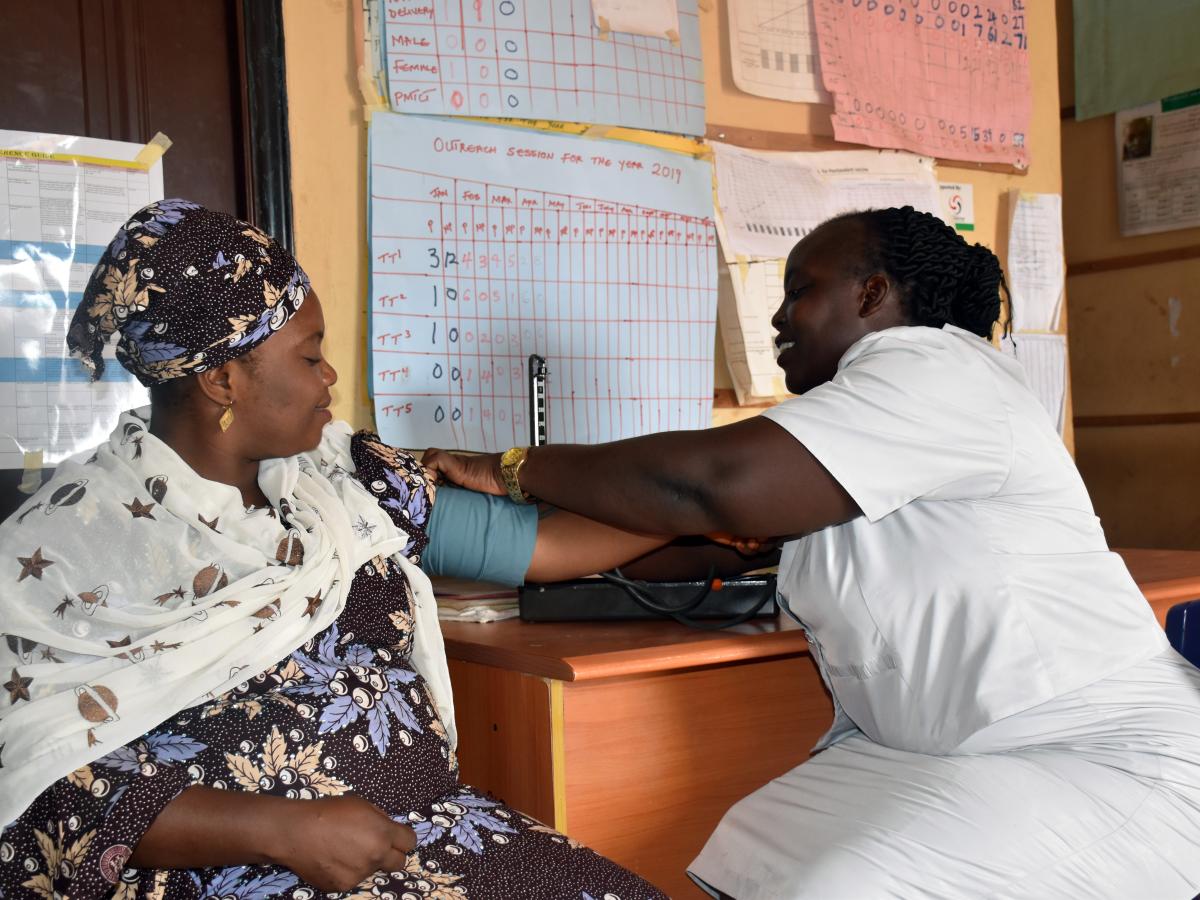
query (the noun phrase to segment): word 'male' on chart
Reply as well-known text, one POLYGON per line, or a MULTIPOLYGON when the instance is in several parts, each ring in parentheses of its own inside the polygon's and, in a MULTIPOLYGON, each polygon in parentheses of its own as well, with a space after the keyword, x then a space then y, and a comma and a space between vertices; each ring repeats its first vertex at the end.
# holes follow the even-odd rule
POLYGON ((687 157, 629 143, 594 141, 485 125, 382 114, 371 125, 372 382, 377 421, 384 439, 403 447, 432 445, 494 451, 528 441, 526 360, 534 352, 548 360, 548 422, 551 441, 596 442, 667 429, 707 427, 711 418, 716 279, 710 165, 687 157))
POLYGON ((474 0, 470 3, 446 0, 386 0, 384 7, 385 60, 391 109, 400 112, 467 116, 529 118, 616 125, 696 135, 704 134, 704 87, 696 0, 679 0, 679 41, 609 31, 603 39, 594 25, 590 0, 474 0))

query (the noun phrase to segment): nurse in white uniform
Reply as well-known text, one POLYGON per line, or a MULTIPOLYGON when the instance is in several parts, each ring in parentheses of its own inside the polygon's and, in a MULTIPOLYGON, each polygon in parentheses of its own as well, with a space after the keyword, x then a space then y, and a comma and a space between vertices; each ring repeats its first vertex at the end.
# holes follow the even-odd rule
POLYGON ((667 534, 787 535, 780 565, 780 599, 807 628, 813 655, 834 698, 836 719, 812 759, 743 799, 728 812, 689 870, 712 896, 751 900, 782 898, 1192 898, 1200 889, 1200 672, 1174 653, 1119 557, 1110 552, 1078 472, 1018 364, 988 343, 1001 310, 1002 272, 990 250, 968 244, 940 220, 907 207, 854 214, 829 221, 795 246, 786 265, 783 301, 773 320, 791 398, 756 419, 709 431, 662 434, 591 447, 559 445, 468 459, 435 451, 426 459, 452 479, 482 489, 531 496, 620 527, 667 534))

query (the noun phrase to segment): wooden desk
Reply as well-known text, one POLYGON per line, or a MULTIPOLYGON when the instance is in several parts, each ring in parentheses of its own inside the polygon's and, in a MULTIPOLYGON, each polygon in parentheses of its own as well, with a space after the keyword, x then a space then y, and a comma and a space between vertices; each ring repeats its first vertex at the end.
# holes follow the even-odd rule
MULTIPOLYGON (((528 624, 513 620, 492 624, 442 623, 456 700, 463 780, 554 826, 629 867, 677 898, 703 898, 684 872, 725 811, 740 798, 808 758, 808 751, 832 720, 832 705, 809 656, 803 632, 786 617, 710 634, 660 622, 528 624)), ((1171 604, 1200 597, 1200 551, 1121 550, 1125 560, 1162 621, 1171 604)))
POLYGON ((642 875, 675 897, 705 897, 687 878, 684 870, 727 809, 738 799, 800 763, 832 719, 832 705, 809 658, 803 632, 788 620, 749 624, 728 632, 708 633, 662 622, 528 624, 510 620, 493 624, 443 623, 457 710, 462 779, 555 826, 642 875))
POLYGON ((1122 556, 1131 573, 1154 610, 1160 624, 1164 624, 1167 610, 1178 603, 1200 598, 1200 551, 1140 549, 1118 549, 1118 553, 1122 556))

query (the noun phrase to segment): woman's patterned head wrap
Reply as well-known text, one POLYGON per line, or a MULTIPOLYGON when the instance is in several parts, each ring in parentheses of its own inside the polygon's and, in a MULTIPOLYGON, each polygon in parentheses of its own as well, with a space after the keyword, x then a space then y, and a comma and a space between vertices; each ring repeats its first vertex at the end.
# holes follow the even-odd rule
POLYGON ((310 287, 309 279, 289 252, 255 226, 180 198, 154 202, 135 213, 117 233, 94 270, 68 330, 67 345, 97 380, 104 372, 103 349, 114 332, 119 332, 116 358, 146 386, 200 372, 247 353, 284 325, 300 308, 310 287))

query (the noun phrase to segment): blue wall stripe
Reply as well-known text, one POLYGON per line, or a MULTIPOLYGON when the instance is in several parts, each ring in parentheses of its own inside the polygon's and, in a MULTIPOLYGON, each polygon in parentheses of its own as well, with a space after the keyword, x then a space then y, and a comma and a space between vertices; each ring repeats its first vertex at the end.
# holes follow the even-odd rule
MULTIPOLYGON (((89 379, 89 375, 78 360, 73 358, 63 358, 31 360, 21 357, 0 357, 0 383, 57 383, 63 381, 75 383, 86 383, 89 379)), ((133 380, 133 376, 114 360, 108 359, 106 363, 105 372, 101 380, 105 382, 127 382, 133 380)))
POLYGON ((79 244, 75 245, 73 254, 71 245, 65 242, 56 242, 48 241, 40 242, 5 239, 0 239, 0 259, 35 259, 47 257, 58 259, 72 259, 73 262, 94 264, 98 262, 106 248, 106 246, 79 244))
POLYGON ((44 307, 49 302, 60 308, 73 312, 82 299, 82 291, 74 291, 64 295, 62 292, 5 290, 0 289, 0 307, 44 307))

